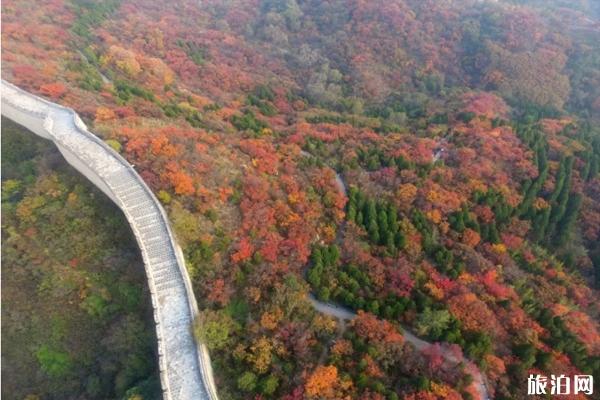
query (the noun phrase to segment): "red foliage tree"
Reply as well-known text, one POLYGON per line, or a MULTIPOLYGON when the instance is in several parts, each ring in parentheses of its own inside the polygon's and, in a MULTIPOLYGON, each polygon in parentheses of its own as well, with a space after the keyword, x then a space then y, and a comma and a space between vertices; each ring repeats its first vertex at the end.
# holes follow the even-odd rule
POLYGON ((55 100, 60 98, 64 96, 67 92, 67 87, 63 84, 59 82, 54 83, 45 84, 40 87, 40 93, 55 100))
POLYGON ((236 263, 239 262, 244 261, 248 259, 253 255, 254 251, 254 246, 250 242, 248 238, 244 237, 239 242, 237 246, 237 251, 232 255, 231 260, 236 263))

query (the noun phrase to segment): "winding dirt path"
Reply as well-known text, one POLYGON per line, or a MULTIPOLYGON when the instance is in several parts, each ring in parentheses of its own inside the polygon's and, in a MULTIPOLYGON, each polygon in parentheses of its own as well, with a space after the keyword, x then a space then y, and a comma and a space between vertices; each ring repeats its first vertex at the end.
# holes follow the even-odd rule
MULTIPOLYGON (((346 307, 330 303, 320 302, 311 292, 309 299, 313 307, 319 312, 336 318, 342 322, 349 321, 355 318, 357 314, 352 310, 346 307)), ((490 398, 487 388, 485 378, 478 368, 473 362, 469 361, 471 368, 473 378, 480 396, 480 400, 489 400, 490 398)), ((434 344, 419 338, 415 335, 404 326, 402 326, 403 332, 403 336, 407 342, 411 343, 417 350, 421 351, 434 344)), ((336 170, 336 185, 341 193, 347 197, 347 188, 340 174, 336 170)), ((455 356, 444 350, 443 355, 447 360, 454 362, 458 361, 455 356)), ((434 160, 438 159, 443 151, 443 146, 433 156, 434 160)), ((313 157, 309 152, 302 151, 302 156, 313 157)))
MULTIPOLYGON (((331 303, 322 302, 316 299, 311 293, 309 299, 314 308, 321 313, 337 318, 343 323, 343 322, 351 320, 358 315, 348 308, 331 303)), ((480 400, 488 400, 490 399, 484 378, 478 368, 473 363, 469 361, 471 365, 472 375, 478 391, 480 395, 480 400)), ((433 345, 433 344, 422 339, 421 339, 408 330, 406 327, 402 326, 404 339, 409 343, 411 343, 417 350, 421 351, 433 345)), ((452 362, 458 362, 455 356, 446 351, 443 351, 442 355, 448 360, 452 362)))

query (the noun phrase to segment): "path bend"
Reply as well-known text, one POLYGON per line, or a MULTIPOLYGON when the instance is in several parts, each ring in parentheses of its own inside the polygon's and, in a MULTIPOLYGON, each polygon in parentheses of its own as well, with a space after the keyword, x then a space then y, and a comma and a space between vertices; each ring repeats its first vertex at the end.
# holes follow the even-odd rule
POLYGON ((86 126, 73 110, 45 100, 2 80, 1 87, 2 115, 27 128, 39 136, 53 141, 68 162, 115 202, 126 216, 141 251, 151 296, 158 343, 158 358, 161 384, 164 400, 218 400, 208 351, 205 345, 195 341, 192 331, 192 323, 198 311, 197 305, 181 250, 177 244, 164 210, 152 192, 128 162, 100 139, 88 131, 86 126))
MULTIPOLYGON (((329 316, 334 317, 342 321, 346 321, 354 319, 357 315, 354 311, 346 307, 332 303, 323 302, 318 300, 314 295, 310 294, 309 296, 309 300, 314 308, 319 312, 329 316)), ((486 384, 485 379, 479 370, 473 364, 474 368, 473 377, 476 383, 476 386, 480 396, 480 400, 490 400, 486 384)), ((416 349, 420 351, 432 345, 432 344, 418 337, 402 326, 403 331, 402 334, 405 340, 413 345, 416 349)), ((457 362, 456 358, 447 352, 442 352, 443 357, 452 362, 457 362)))

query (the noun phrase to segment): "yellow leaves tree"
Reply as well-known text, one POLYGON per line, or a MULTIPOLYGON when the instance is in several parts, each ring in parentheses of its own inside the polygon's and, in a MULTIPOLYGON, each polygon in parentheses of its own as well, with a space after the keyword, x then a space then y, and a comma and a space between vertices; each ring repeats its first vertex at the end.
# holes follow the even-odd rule
POLYGON ((336 319, 322 314, 318 314, 312 321, 312 325, 318 334, 329 335, 333 334, 337 328, 337 324, 336 319))
POLYGON ((544 199, 540 197, 538 197, 534 200, 533 205, 534 209, 537 211, 548 208, 550 206, 548 202, 544 199))
POLYGON ((406 237, 407 238, 406 242, 405 251, 412 260, 417 259, 421 253, 422 249, 421 244, 421 235, 417 230, 412 224, 408 218, 403 218, 400 224, 400 228, 406 237))
POLYGON ((435 285, 435 283, 431 282, 427 282, 424 286, 428 291, 431 295, 431 296, 437 300, 442 300, 444 296, 444 293, 442 289, 435 285))
POLYGON ((281 309, 277 307, 272 312, 267 311, 262 314, 261 319, 261 326, 266 329, 271 330, 275 329, 278 323, 281 319, 283 317, 283 313, 281 309))
POLYGON ((116 118, 116 114, 110 109, 106 107, 101 107, 96 108, 95 121, 97 122, 101 122, 111 120, 116 118))
POLYGON ((500 243, 492 245, 492 250, 497 253, 500 254, 504 254, 506 251, 507 250, 505 245, 503 243, 500 243))
POLYGON ((254 344, 250 347, 250 351, 247 357, 247 361, 253 365, 255 371, 261 374, 267 372, 271 364, 272 358, 272 354, 273 346, 270 340, 266 336, 262 336, 254 342, 254 344))
POLYGON ((396 193, 396 197, 398 205, 401 210, 409 210, 416 197, 418 190, 416 186, 410 183, 405 184, 401 184, 399 188, 396 193))
POLYGON ((434 209, 432 210, 427 212, 426 215, 429 220, 435 224, 440 224, 442 217, 441 213, 438 209, 434 209))
POLYGON ((175 75, 171 69, 161 60, 157 58, 152 58, 145 59, 144 65, 144 69, 148 68, 147 69, 149 73, 155 77, 160 80, 163 85, 169 85, 173 83, 175 75))
POLYGON ((134 78, 142 71, 141 66, 136 57, 136 53, 116 45, 112 45, 108 50, 107 54, 101 58, 101 62, 105 65, 114 65, 116 68, 130 77, 134 78))

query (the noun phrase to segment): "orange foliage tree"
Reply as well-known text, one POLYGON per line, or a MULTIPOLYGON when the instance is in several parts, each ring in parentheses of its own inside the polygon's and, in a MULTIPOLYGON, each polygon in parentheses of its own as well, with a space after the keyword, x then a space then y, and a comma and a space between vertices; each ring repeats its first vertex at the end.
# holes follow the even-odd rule
POLYGON ((53 99, 58 99, 64 96, 67 92, 67 87, 63 84, 59 82, 54 83, 45 84, 40 87, 40 93, 53 99))
POLYGON ((319 366, 310 376, 307 380, 305 387, 306 394, 310 397, 317 398, 333 398, 334 394, 334 390, 338 381, 338 369, 334 366, 319 366))
POLYGON ((237 251, 233 254, 231 258, 233 262, 237 263, 249 259, 252 255, 254 251, 254 246, 250 242, 248 238, 244 237, 240 241, 238 245, 237 251))
POLYGON ((169 177, 173 186, 174 190, 176 194, 185 195, 191 195, 195 193, 195 190, 192 178, 183 171, 174 171, 169 174, 169 177))

